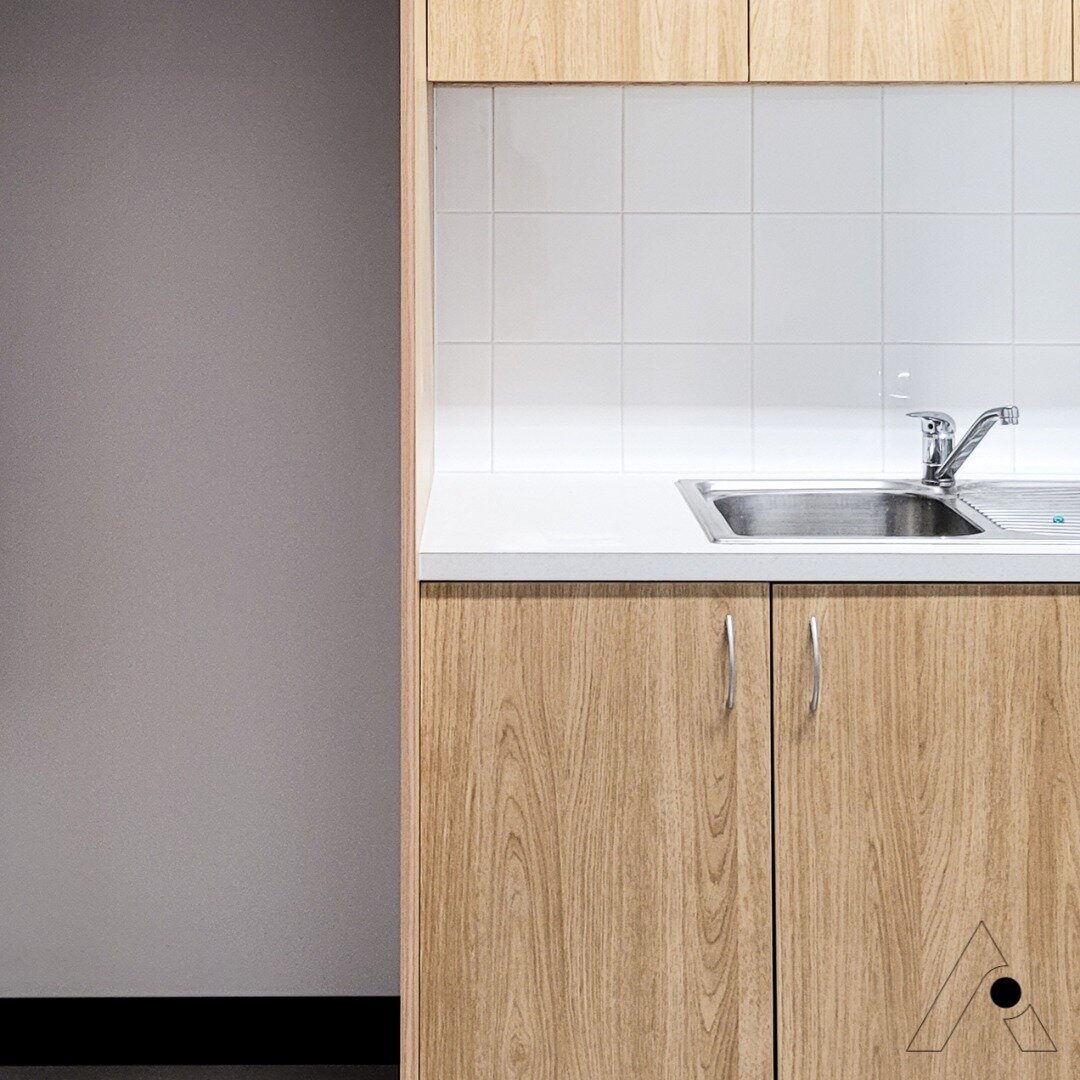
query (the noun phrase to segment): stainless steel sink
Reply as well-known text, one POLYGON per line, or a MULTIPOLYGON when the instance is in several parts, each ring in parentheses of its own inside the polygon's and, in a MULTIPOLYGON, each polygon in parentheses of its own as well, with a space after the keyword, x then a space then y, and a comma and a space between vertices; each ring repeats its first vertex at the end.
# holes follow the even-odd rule
POLYGON ((783 491, 720 495, 712 499, 713 505, 737 537, 896 537, 936 537, 976 535, 985 531, 940 499, 915 493, 883 491, 783 491))
POLYGON ((686 480, 678 485, 711 540, 735 539, 824 539, 829 540, 971 538, 1000 530, 992 522, 955 495, 928 491, 916 484, 871 481, 813 482, 718 482, 686 480))

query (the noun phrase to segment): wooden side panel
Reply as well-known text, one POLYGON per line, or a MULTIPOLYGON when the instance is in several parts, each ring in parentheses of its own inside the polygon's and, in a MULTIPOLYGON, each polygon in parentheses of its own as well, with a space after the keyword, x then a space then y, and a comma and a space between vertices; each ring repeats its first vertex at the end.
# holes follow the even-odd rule
POLYGON ((425 1080, 460 1078, 575 1080, 765 1080, 772 1076, 768 626, 766 586, 476 584, 423 587, 422 885, 422 1074, 425 1080), (731 611, 737 628, 739 669, 737 709, 725 712, 724 616, 731 611))
POLYGON ((1072 15, 1070 0, 811 0, 750 0, 751 80, 766 82, 917 82, 1070 81, 1073 76, 1072 15))
POLYGON ((430 66, 432 81, 491 82, 745 82, 748 76, 746 0, 429 0, 430 66))
POLYGON ((426 67, 426 8, 423 0, 402 0, 402 138, 401 142, 402 316, 402 360, 403 382, 402 423, 403 453, 409 476, 406 493, 414 531, 420 537, 434 470, 434 296, 432 98, 426 67))
POLYGON ((418 549, 433 471, 434 378, 433 357, 433 289, 430 91, 426 69, 426 6, 423 0, 401 0, 401 600, 401 831, 401 1080, 416 1080, 418 1047, 419 835, 419 608, 418 549))
POLYGON ((1012 1080, 1017 1077, 1062 1080, 1080 1075, 1080 590, 1070 587, 790 587, 774 590, 775 734, 779 1075, 786 1080, 906 1080, 1012 1080), (808 619, 820 619, 823 680, 820 711, 809 713, 811 670, 808 619), (1020 1000, 1001 1009, 989 994, 1000 976, 1020 983, 1020 1000))

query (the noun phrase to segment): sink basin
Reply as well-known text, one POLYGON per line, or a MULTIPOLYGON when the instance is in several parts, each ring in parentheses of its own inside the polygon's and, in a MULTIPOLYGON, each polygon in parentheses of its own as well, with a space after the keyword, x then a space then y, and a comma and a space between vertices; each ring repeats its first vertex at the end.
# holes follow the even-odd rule
POLYGON ((983 530, 940 500, 918 494, 881 491, 790 491, 720 495, 712 503, 737 537, 937 537, 978 535, 983 530))
POLYGON ((712 541, 728 539, 868 539, 959 538, 980 536, 994 525, 954 496, 920 490, 918 486, 884 482, 841 482, 837 484, 720 482, 681 481, 679 486, 712 541))

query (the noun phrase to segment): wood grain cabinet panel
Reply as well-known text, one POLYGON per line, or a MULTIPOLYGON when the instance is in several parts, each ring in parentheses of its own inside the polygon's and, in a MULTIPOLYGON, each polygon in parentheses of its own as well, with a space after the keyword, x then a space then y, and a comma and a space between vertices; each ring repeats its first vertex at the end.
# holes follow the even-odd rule
POLYGON ((472 82, 745 82, 748 76, 746 0, 429 0, 429 68, 432 81, 472 82))
POLYGON ((765 82, 918 82, 1068 81, 1073 78, 1072 0, 750 0, 750 79, 765 82))
POLYGON ((426 1080, 684 1080, 768 1080, 772 1073, 768 587, 661 584, 430 584, 422 595, 421 1074, 426 1080), (725 616, 731 612, 736 629, 738 673, 736 707, 726 712, 725 616))
POLYGON ((774 590, 778 1051, 782 1080, 905 1080, 1012 1080, 1017 1077, 1063 1080, 1080 1076, 1080 590, 1074 587, 998 587, 786 586, 774 590), (810 713, 811 675, 809 617, 820 620, 822 691, 819 712, 810 713))

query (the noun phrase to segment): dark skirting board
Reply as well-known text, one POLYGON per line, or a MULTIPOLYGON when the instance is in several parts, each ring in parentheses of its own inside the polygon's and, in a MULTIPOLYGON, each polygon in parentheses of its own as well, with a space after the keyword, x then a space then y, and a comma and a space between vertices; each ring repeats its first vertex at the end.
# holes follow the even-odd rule
POLYGON ((276 997, 0 998, 0 1067, 99 1065, 396 1065, 399 1057, 399 997, 340 997, 276 997))

